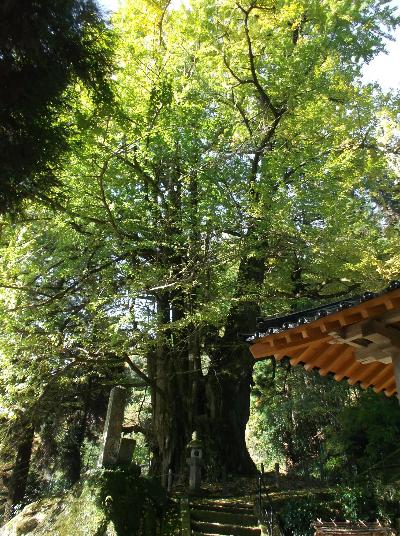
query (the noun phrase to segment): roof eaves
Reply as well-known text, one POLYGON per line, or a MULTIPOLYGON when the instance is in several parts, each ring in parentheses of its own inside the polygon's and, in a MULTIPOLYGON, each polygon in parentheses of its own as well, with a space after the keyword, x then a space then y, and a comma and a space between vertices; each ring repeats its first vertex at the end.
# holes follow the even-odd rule
POLYGON ((359 296, 352 297, 313 308, 294 312, 289 314, 257 319, 256 333, 246 339, 249 343, 256 339, 291 329, 304 324, 310 323, 321 318, 370 300, 394 290, 400 288, 400 280, 395 280, 390 282, 388 286, 380 292, 366 292, 359 296))

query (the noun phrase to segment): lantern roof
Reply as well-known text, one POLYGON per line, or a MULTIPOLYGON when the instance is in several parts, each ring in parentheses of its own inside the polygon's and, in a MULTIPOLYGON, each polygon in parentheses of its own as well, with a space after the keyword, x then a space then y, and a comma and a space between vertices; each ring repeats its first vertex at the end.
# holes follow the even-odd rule
POLYGON ((195 448, 199 449, 203 447, 203 442, 199 439, 198 438, 197 432, 193 432, 191 441, 188 443, 187 448, 190 448, 195 449, 195 448))

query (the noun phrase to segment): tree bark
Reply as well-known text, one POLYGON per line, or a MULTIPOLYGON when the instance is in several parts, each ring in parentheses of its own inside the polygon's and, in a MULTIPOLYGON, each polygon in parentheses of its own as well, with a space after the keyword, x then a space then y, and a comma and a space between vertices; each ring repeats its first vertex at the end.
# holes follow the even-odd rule
MULTIPOLYGON (((175 475, 180 475, 184 472, 186 447, 192 426, 191 419, 192 412, 190 391, 189 364, 188 354, 184 342, 177 332, 172 333, 167 330, 161 339, 154 354, 149 355, 149 371, 151 378, 155 380, 158 388, 163 394, 152 388, 153 459, 151 470, 152 474, 161 478, 161 482, 165 485, 168 471, 171 468, 175 475)), ((172 319, 179 314, 171 309, 171 294, 165 293, 158 301, 158 308, 161 323, 167 325, 172 313, 172 319)))
MULTIPOLYGON (((224 336, 216 339, 208 373, 204 377, 201 367, 199 334, 194 326, 182 331, 167 334, 150 361, 149 370, 165 396, 161 396, 153 389, 152 397, 154 438, 152 471, 154 475, 161 475, 164 482, 170 467, 176 475, 184 475, 186 471, 186 447, 193 431, 198 430, 205 446, 205 469, 211 475, 218 476, 223 466, 228 473, 246 475, 256 473, 256 468, 247 450, 245 438, 245 433, 250 411, 250 392, 252 380, 253 361, 247 343, 240 340, 239 332, 253 332, 260 312, 259 306, 253 301, 246 301, 231 309, 226 324, 224 336)), ((264 259, 251 257, 242 261, 239 271, 238 290, 239 295, 250 284, 260 284, 264 277, 264 259)), ((164 295, 163 300, 159 300, 158 309, 166 325, 171 314, 171 296, 164 295)), ((179 319, 180 313, 175 317, 172 308, 172 318, 179 319)))
POLYGON ((65 477, 70 487, 80 479, 82 467, 82 447, 85 436, 87 417, 84 407, 84 410, 79 410, 74 413, 68 421, 68 428, 63 447, 63 465, 65 477))
POLYGON ((34 433, 34 427, 31 425, 27 425, 23 431, 21 439, 18 445, 15 461, 10 479, 7 484, 8 491, 6 504, 4 514, 4 521, 6 522, 14 516, 16 506, 24 504, 27 482, 29 471, 33 445, 34 433))
MULTIPOLYGON (((260 309, 256 301, 245 301, 232 307, 227 319, 224 336, 218 342, 207 378, 207 399, 211 436, 214 440, 217 455, 216 464, 224 465, 228 473, 243 474, 252 474, 256 473, 256 467, 248 452, 245 439, 245 432, 250 413, 250 393, 252 381, 253 361, 247 343, 241 340, 240 334, 254 332, 256 324, 256 319, 260 314, 260 309)), ((254 285, 260 286, 264 278, 265 266, 264 258, 250 257, 242 259, 239 269, 237 294, 239 298, 248 291, 248 285, 254 285)))

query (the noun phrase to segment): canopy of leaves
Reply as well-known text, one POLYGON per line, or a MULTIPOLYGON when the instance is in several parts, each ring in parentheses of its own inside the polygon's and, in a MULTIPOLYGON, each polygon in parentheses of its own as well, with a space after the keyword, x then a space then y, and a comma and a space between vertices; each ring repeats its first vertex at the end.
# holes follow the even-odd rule
MULTIPOLYGON (((398 203, 399 184, 395 159, 398 100, 360 82, 360 67, 383 48, 383 30, 398 23, 388 5, 372 0, 364 2, 330 1, 194 1, 192 9, 168 10, 164 2, 129 1, 113 21, 117 39, 114 97, 118 104, 118 113, 95 109, 83 94, 77 96, 75 112, 89 119, 86 130, 55 177, 64 184, 64 198, 53 200, 51 205, 30 204, 14 224, 4 224, 1 237, 0 290, 0 412, 9 429, 25 414, 41 423, 56 391, 71 392, 94 374, 103 384, 119 375, 124 363, 131 361, 152 387, 161 379, 146 366, 146 361, 163 343, 176 357, 176 374, 189 375, 180 369, 179 357, 196 335, 203 376, 225 331, 230 311, 244 303, 255 304, 263 314, 272 314, 383 286, 398 273, 398 221, 392 216, 398 203), (258 281, 252 270, 254 265, 260 267, 258 281)), ((341 392, 331 391, 335 405, 341 392)))

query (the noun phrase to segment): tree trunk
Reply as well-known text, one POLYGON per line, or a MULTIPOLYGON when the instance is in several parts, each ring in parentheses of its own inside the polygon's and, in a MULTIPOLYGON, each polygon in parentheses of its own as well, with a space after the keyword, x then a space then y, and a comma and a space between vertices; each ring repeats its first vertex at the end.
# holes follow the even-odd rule
POLYGON ((255 473, 256 468, 248 453, 245 438, 246 426, 249 418, 250 398, 250 389, 253 365, 251 358, 248 354, 248 348, 238 344, 234 345, 221 345, 219 357, 214 359, 207 378, 206 399, 209 421, 210 435, 215 467, 224 467, 228 473, 248 475, 255 473), (226 359, 228 355, 232 356, 231 360, 226 359))
POLYGON ((78 409, 67 418, 67 432, 63 442, 63 467, 66 480, 70 486, 78 482, 81 476, 82 468, 82 448, 86 433, 87 424, 91 403, 92 379, 89 377, 83 392, 77 392, 78 396, 82 399, 82 407, 78 409))
POLYGON ((20 441, 17 450, 15 461, 10 479, 7 485, 8 491, 6 504, 4 514, 4 521, 6 522, 14 516, 16 506, 24 503, 28 476, 33 445, 34 433, 34 429, 32 425, 28 425, 24 430, 20 441))
MULTIPOLYGON (((250 413, 250 393, 252 381, 253 360, 247 343, 240 339, 240 333, 251 333, 255 331, 256 319, 260 314, 260 309, 256 302, 250 301, 245 301, 233 307, 228 316, 223 337, 219 340, 207 378, 207 400, 211 435, 214 439, 215 449, 217 456, 216 462, 219 466, 224 465, 228 473, 243 474, 252 474, 256 473, 256 467, 248 452, 245 439, 245 432, 250 413)), ((239 270, 237 296, 248 293, 248 285, 255 285, 259 287, 263 280, 265 271, 265 264, 263 258, 250 257, 242 260, 239 270)))
MULTIPOLYGON (((205 468, 211 476, 218 476, 223 466, 228 473, 245 475, 256 473, 256 468, 247 450, 245 438, 245 433, 250 411, 250 392, 252 380, 253 362, 247 343, 240 340, 239 333, 253 333, 260 310, 257 302, 249 300, 233 306, 227 319, 224 336, 215 339, 208 375, 204 376, 201 369, 199 333, 193 325, 188 330, 165 332, 163 340, 149 363, 149 370, 164 396, 153 390, 152 396, 154 444, 152 473, 165 479, 170 467, 176 475, 186 474, 186 446, 194 430, 198 430, 205 447, 205 468)), ((237 296, 248 295, 249 287, 259 288, 264 278, 265 268, 264 258, 250 257, 243 259, 239 268, 237 296)), ((185 307, 181 297, 165 293, 158 303, 161 324, 165 326, 171 320, 178 320, 182 317, 185 307)))
MULTIPOLYGON (((190 436, 192 425, 191 383, 189 375, 189 362, 187 348, 184 341, 177 332, 172 333, 167 331, 163 335, 154 354, 149 356, 149 375, 156 381, 158 389, 152 391, 153 457, 151 471, 154 476, 159 476, 162 483, 166 483, 168 471, 171 468, 175 475, 182 475, 185 469, 185 463, 186 445, 190 436)), ((170 295, 166 294, 157 301, 161 324, 167 325, 171 312, 174 317, 177 313, 171 309, 170 295)))
POLYGON ((70 487, 80 479, 82 467, 82 447, 85 436, 87 417, 85 410, 77 410, 68 420, 68 428, 63 447, 63 465, 65 477, 70 487))

